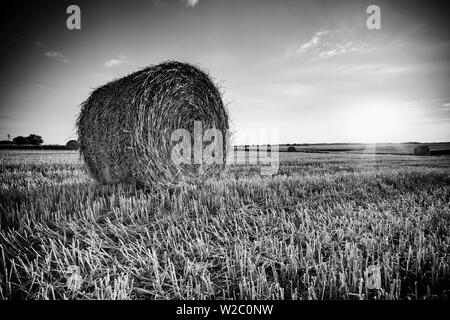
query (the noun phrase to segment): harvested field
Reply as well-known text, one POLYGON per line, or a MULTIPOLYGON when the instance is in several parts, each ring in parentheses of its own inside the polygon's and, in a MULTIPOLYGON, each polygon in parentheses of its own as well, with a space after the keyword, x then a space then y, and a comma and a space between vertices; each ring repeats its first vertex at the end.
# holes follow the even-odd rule
POLYGON ((448 298, 450 286, 449 251, 450 235, 450 162, 448 157, 416 157, 412 156, 282 153, 279 175, 260 176, 256 166, 238 165, 227 169, 225 179, 210 178, 199 184, 188 185, 171 193, 164 191, 153 194, 120 186, 102 186, 94 183, 75 151, 1 151, 0 253, 1 257, 0 298, 43 299, 268 299, 415 299, 448 298), (381 288, 374 290, 367 286, 367 268, 372 265, 380 266, 381 288), (78 278, 74 278, 74 269, 79 271, 78 278), (79 286, 73 284, 75 279, 79 279, 79 286))

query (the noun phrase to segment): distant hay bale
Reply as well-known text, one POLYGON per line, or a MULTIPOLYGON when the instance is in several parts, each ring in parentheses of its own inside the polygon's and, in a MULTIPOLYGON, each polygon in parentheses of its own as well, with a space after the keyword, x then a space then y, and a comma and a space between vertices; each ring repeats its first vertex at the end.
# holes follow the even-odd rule
POLYGON ((66 149, 69 150, 78 150, 79 146, 77 141, 75 140, 71 140, 66 143, 66 149))
POLYGON ((296 152, 297 151, 295 147, 291 146, 289 148, 288 146, 287 152, 296 152))
POLYGON ((421 156, 427 156, 431 154, 429 146, 425 146, 427 145, 423 146, 419 146, 415 147, 413 151, 414 155, 421 156))
POLYGON ((171 160, 172 148, 175 143, 171 142, 171 133, 177 129, 187 129, 193 136, 194 121, 202 121, 203 131, 208 128, 215 128, 221 131, 224 137, 228 127, 228 114, 223 104, 220 92, 209 76, 198 68, 189 64, 171 61, 151 66, 109 83, 93 91, 89 98, 81 106, 81 110, 77 122, 80 152, 92 176, 101 183, 134 183, 145 186, 156 186, 171 185, 179 181, 222 170, 216 165, 178 164, 171 160))

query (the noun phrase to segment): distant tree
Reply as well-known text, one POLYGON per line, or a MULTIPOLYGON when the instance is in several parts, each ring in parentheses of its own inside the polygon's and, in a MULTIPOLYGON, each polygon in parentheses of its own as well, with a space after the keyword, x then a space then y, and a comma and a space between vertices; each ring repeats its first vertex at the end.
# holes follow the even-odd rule
POLYGON ((17 145, 34 145, 38 146, 42 144, 44 142, 42 137, 38 135, 34 134, 31 134, 27 137, 19 136, 14 138, 12 142, 17 145))
POLYGON ((32 145, 41 145, 44 141, 42 137, 38 135, 34 134, 30 134, 27 138, 28 139, 28 143, 32 145))
POLYGON ((23 145, 28 144, 28 139, 22 136, 17 136, 19 137, 15 137, 12 142, 14 143, 12 144, 19 145, 23 145))

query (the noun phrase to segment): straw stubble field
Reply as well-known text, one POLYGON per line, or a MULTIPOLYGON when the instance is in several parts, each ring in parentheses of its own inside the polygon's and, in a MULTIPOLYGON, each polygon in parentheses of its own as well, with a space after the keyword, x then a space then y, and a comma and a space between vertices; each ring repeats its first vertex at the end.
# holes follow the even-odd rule
POLYGON ((0 158, 0 298, 5 299, 370 299, 415 299, 448 298, 450 286, 449 254, 450 244, 450 157, 426 157, 379 155, 282 153, 279 173, 273 177, 261 175, 256 165, 228 167, 222 178, 211 178, 196 184, 186 184, 175 190, 150 193, 124 186, 99 186, 91 180, 76 152, 16 151, 1 151, 0 158), (381 267, 381 289, 368 288, 365 270, 372 265, 381 267))

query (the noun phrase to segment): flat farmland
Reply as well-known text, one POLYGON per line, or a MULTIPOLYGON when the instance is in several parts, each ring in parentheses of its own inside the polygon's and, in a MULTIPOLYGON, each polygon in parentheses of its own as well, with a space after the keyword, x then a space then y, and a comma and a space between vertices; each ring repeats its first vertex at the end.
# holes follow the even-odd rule
MULTIPOLYGON (((367 154, 382 154, 405 155, 413 155, 414 148, 420 146, 428 146, 431 152, 441 153, 450 154, 450 142, 426 143, 418 143, 412 142, 410 143, 378 143, 374 144, 352 143, 340 143, 318 144, 282 144, 278 146, 280 152, 288 152, 290 148, 295 148, 294 152, 315 153, 344 153, 367 154)), ((258 147, 255 145, 250 145, 246 147, 250 151, 256 151, 258 147)), ((237 146, 236 148, 238 152, 243 152, 246 146, 237 146)))
POLYGON ((98 185, 90 177, 76 151, 9 151, 1 150, 0 159, 0 298, 5 299, 322 299, 448 299, 450 287, 450 156, 417 157, 412 155, 284 152, 280 154, 279 172, 272 176, 261 175, 259 165, 238 164, 228 167, 221 177, 212 177, 195 184, 184 184, 175 190, 149 192, 122 185, 98 185), (380 283, 375 287, 371 284, 369 271, 372 266, 379 269, 380 283))

